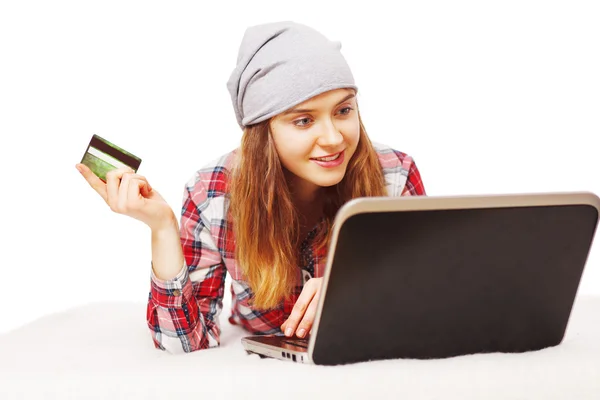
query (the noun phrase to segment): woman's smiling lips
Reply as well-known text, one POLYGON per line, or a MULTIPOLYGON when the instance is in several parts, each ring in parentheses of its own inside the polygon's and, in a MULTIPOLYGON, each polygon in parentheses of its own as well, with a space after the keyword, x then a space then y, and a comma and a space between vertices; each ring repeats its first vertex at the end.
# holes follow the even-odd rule
POLYGON ((336 167, 342 164, 344 160, 345 151, 341 151, 341 152, 332 154, 328 156, 315 158, 311 158, 311 162, 312 161, 321 166, 327 168, 331 168, 336 167))

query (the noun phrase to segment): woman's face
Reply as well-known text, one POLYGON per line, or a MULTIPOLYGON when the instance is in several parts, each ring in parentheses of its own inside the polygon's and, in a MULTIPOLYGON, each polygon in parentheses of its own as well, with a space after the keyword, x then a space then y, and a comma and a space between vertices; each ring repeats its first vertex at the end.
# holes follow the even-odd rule
POLYGON ((272 137, 282 165, 293 174, 291 184, 297 193, 304 197, 309 197, 316 192, 318 188, 335 185, 343 179, 348 164, 358 145, 360 134, 360 128, 354 89, 336 89, 316 96, 271 119, 270 126, 272 137))

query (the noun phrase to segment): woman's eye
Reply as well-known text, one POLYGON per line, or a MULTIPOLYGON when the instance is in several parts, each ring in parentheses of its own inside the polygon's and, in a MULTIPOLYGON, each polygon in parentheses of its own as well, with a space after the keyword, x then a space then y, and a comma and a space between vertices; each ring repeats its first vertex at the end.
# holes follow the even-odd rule
POLYGON ((349 107, 346 107, 342 109, 341 108, 340 113, 343 115, 348 115, 353 108, 349 107))
POLYGON ((294 123, 296 126, 300 126, 300 127, 308 125, 310 122, 310 118, 303 118, 301 119, 295 120, 294 123))

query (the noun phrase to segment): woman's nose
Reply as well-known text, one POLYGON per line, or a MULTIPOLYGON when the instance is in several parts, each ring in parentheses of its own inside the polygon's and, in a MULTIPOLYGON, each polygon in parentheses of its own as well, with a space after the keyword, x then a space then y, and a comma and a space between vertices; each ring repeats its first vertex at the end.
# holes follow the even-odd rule
POLYGON ((323 128, 319 137, 318 144, 324 147, 334 147, 342 143, 344 139, 343 136, 333 122, 330 120, 324 123, 323 128))

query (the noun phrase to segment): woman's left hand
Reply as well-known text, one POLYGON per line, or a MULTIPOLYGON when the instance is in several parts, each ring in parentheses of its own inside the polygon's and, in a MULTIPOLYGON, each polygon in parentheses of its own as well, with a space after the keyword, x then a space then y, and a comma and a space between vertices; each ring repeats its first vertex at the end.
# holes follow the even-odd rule
POLYGON ((319 295, 322 283, 322 278, 311 278, 305 283, 302 291, 296 302, 288 319, 280 326, 286 337, 293 336, 294 332, 299 338, 304 338, 311 329, 313 324, 319 299, 319 295))

